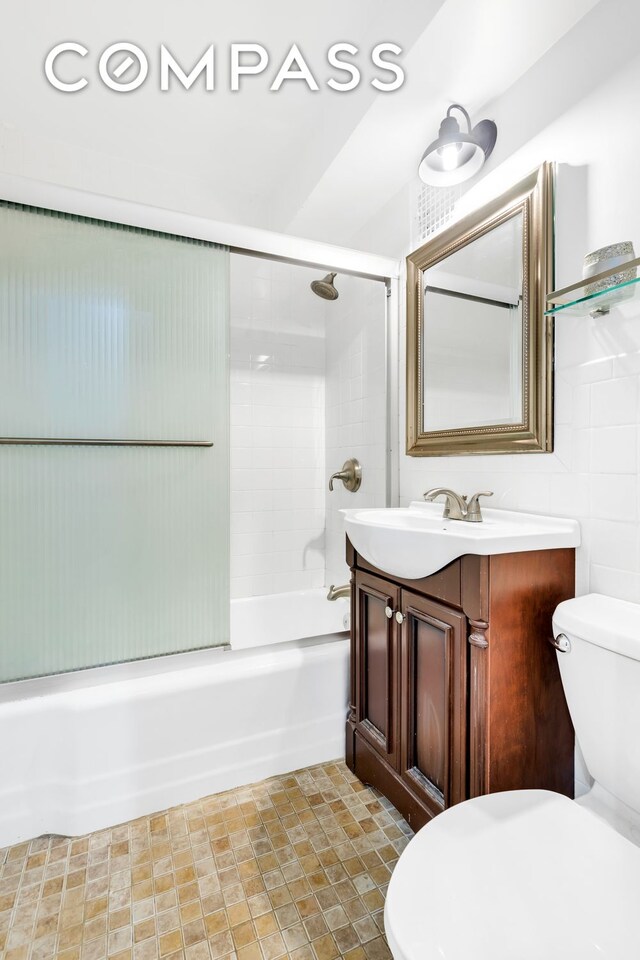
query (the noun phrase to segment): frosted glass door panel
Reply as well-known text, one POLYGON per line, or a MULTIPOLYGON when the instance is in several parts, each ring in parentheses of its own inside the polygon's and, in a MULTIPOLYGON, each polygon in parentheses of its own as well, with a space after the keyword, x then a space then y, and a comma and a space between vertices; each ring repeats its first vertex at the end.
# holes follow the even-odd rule
POLYGON ((211 447, 0 443, 0 682, 219 645, 229 642, 229 496, 228 251, 215 245, 0 204, 0 437, 214 443, 211 447))
POLYGON ((45 446, 9 445, 0 448, 0 680, 7 681, 229 643, 228 461, 222 444, 209 448, 45 446))
POLYGON ((227 254, 211 244, 4 203, 0 204, 0 438, 213 442, 211 412, 216 400, 212 375, 216 347, 212 308, 227 283, 227 254))

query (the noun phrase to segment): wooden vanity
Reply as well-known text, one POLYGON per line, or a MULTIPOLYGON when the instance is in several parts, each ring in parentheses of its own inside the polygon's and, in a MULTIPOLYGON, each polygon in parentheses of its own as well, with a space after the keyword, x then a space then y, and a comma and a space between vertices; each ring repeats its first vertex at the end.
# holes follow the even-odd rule
POLYGON ((346 763, 361 780, 378 788, 416 829, 447 807, 477 795, 511 789, 544 788, 574 797, 574 735, 560 679, 555 650, 549 643, 554 609, 561 601, 574 596, 574 547, 488 556, 465 555, 424 580, 404 580, 388 575, 365 561, 347 540, 347 561, 351 569, 351 600, 352 606, 350 703, 346 729, 346 763))

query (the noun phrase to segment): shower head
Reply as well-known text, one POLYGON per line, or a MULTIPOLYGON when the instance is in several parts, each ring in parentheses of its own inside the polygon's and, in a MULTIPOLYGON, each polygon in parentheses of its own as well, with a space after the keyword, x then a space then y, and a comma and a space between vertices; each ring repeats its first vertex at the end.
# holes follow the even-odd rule
POLYGON ((335 273, 329 273, 321 280, 316 280, 311 283, 310 286, 313 292, 318 296, 327 300, 335 300, 338 298, 339 294, 334 285, 334 279, 337 274, 335 273))

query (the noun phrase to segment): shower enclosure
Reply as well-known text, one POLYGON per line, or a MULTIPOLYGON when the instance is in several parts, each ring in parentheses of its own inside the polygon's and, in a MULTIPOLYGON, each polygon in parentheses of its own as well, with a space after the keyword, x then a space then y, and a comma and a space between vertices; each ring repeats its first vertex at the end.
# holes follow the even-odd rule
POLYGON ((385 280, 393 285, 400 265, 384 259, 44 185, 17 182, 0 176, 0 228, 0 766, 0 847, 47 832, 80 834, 343 753, 348 670, 347 599, 327 601, 328 586, 347 582, 340 507, 388 502, 388 484, 387 349, 396 349, 388 331, 385 280), (327 482, 349 456, 361 461, 364 481, 356 494, 327 482), (338 299, 316 297, 309 285, 342 264, 334 279, 338 299))

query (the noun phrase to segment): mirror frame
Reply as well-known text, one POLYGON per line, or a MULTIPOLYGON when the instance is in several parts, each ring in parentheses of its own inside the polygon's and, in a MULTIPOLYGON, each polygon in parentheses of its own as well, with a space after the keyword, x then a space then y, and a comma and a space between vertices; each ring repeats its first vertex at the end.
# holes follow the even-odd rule
POLYGON ((545 317, 546 295, 553 286, 554 260, 554 164, 544 163, 532 174, 497 198, 441 232, 407 257, 407 430, 406 453, 411 456, 458 456, 462 455, 549 452, 553 451, 553 317, 545 317), (424 314, 423 272, 519 213, 523 215, 523 327, 522 350, 523 417, 520 423, 425 431, 423 422, 424 388, 422 355, 424 314))

